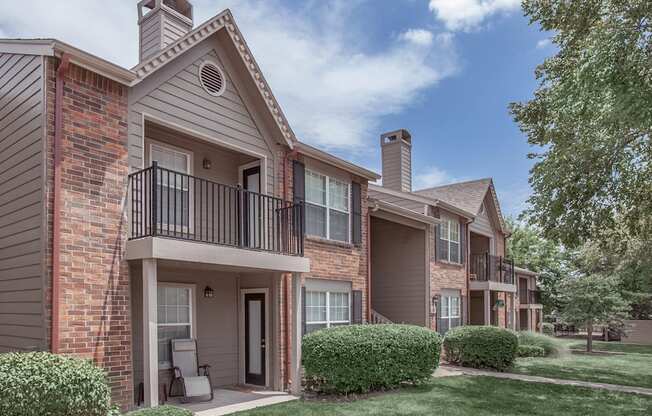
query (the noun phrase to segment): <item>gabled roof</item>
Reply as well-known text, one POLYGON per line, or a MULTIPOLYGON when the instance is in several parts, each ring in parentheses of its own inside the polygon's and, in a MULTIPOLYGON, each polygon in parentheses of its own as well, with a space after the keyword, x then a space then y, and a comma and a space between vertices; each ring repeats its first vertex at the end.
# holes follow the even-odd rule
POLYGON ((467 211, 471 212, 477 215, 488 192, 490 193, 498 218, 501 229, 504 233, 508 232, 507 227, 502 214, 493 182, 491 178, 483 178, 483 179, 461 182, 445 185, 419 190, 412 192, 418 195, 443 201, 467 211))
POLYGON ((262 73, 236 23, 230 10, 226 9, 202 24, 162 50, 141 62, 131 70, 136 73, 136 79, 131 85, 137 84, 167 64, 221 29, 226 29, 251 77, 257 89, 281 132, 288 146, 292 149, 296 141, 296 137, 262 73))
POLYGON ((435 207, 439 207, 469 219, 475 219, 476 214, 463 209, 447 202, 423 195, 419 195, 413 192, 405 192, 393 190, 379 185, 369 184, 368 188, 370 193, 376 193, 389 195, 395 197, 428 205, 435 207))

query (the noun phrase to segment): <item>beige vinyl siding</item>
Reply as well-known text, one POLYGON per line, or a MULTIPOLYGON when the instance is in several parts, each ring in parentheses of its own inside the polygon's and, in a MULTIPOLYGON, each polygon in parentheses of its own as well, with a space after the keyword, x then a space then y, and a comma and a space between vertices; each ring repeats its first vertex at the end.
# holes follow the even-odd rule
POLYGON ((163 18, 163 33, 162 31, 163 48, 164 48, 175 42, 186 34, 190 29, 188 24, 183 22, 179 18, 169 15, 168 15, 163 18))
MULTIPOLYGON (((276 386, 276 380, 280 370, 276 365, 277 350, 275 345, 280 345, 277 329, 280 325, 275 318, 279 315, 274 300, 277 295, 275 287, 276 280, 274 273, 261 273, 243 274, 212 270, 196 265, 192 268, 187 265, 180 264, 176 265, 159 262, 157 276, 159 284, 165 282, 195 285, 195 296, 193 301, 196 309, 194 325, 198 348, 198 358, 201 364, 210 364, 211 380, 214 386, 225 386, 238 384, 240 367, 244 358, 240 356, 239 343, 239 334, 240 312, 239 308, 240 290, 247 288, 268 288, 268 325, 270 332, 267 336, 269 348, 269 379, 272 387, 276 386), (213 298, 204 298, 203 293, 206 286, 210 286, 214 291, 213 298)), ((142 269, 140 264, 132 264, 130 268, 132 279, 132 331, 134 386, 143 381, 142 332, 142 269)), ((170 384, 170 370, 159 370, 160 383, 170 384)))
POLYGON ((274 155, 270 147, 271 138, 265 139, 243 99, 239 91, 237 78, 232 77, 225 68, 216 38, 210 38, 195 47, 177 61, 171 63, 131 90, 130 99, 129 132, 129 151, 131 170, 138 170, 144 166, 142 128, 143 113, 159 120, 164 120, 173 127, 178 126, 193 132, 197 132, 205 138, 221 141, 243 152, 258 155, 267 159, 267 182, 270 193, 274 188, 274 155), (200 83, 198 76, 199 66, 206 60, 211 60, 218 64, 224 72, 227 88, 222 96, 214 97, 205 92, 200 83))
POLYGON ((158 16, 152 15, 142 21, 140 28, 140 59, 141 61, 151 56, 161 49, 161 31, 162 19, 158 16))
POLYGON ((12 54, 0 54, 0 351, 38 349, 45 349, 45 331, 43 315, 43 242, 44 200, 43 183, 44 172, 43 99, 44 71, 43 58, 39 56, 12 54))
POLYGON ((426 274, 425 231, 377 218, 371 217, 371 266, 372 276, 371 280, 372 308, 392 321, 398 323, 406 323, 418 325, 426 325, 425 295, 426 291, 426 274))

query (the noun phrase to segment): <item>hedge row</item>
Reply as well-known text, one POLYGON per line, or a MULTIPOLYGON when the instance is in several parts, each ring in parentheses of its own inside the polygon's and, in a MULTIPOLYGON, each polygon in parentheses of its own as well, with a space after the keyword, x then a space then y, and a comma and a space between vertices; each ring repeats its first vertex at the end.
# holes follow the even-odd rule
POLYGON ((428 380, 438 365, 440 354, 441 340, 438 334, 426 328, 408 325, 386 324, 388 325, 351 325, 320 330, 307 335, 303 339, 302 354, 307 386, 319 392, 344 394, 353 392, 360 393, 397 387, 403 383, 420 383, 428 380))
POLYGON ((452 329, 446 334, 443 345, 447 360, 451 363, 474 368, 491 368, 502 371, 510 367, 513 363, 517 353, 518 341, 517 337, 512 331, 492 326, 461 326, 452 329))

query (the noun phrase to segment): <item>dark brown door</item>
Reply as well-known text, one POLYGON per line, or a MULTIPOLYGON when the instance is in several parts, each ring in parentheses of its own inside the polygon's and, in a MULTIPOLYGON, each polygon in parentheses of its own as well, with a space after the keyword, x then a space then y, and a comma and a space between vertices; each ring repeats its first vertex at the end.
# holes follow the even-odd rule
POLYGON ((265 297, 264 293, 245 294, 245 383, 264 386, 266 383, 266 362, 265 297))
POLYGON ((243 170, 243 188, 248 191, 244 195, 243 202, 244 206, 243 231, 243 242, 246 247, 257 248, 261 248, 261 201, 259 195, 261 191, 261 174, 260 165, 243 170))

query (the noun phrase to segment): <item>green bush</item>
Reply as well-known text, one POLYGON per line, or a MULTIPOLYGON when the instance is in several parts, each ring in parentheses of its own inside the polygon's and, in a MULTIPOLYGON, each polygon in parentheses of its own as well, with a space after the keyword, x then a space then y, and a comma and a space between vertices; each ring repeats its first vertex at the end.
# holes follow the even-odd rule
POLYGON ((519 345, 524 345, 537 346, 543 348, 545 352, 545 356, 559 356, 565 354, 568 350, 567 346, 561 340, 539 333, 528 331, 518 332, 519 345))
POLYGON ((302 355, 307 387, 323 393, 335 393, 344 394, 354 392, 358 393, 391 388, 407 382, 416 383, 427 381, 438 366, 441 344, 441 339, 437 333, 422 327, 407 325, 385 324, 387 325, 351 325, 320 330, 309 334, 303 338, 302 355))
POLYGON ((508 330, 492 326, 462 326, 451 329, 446 335, 443 344, 447 360, 451 363, 474 368, 491 368, 501 371, 511 366, 515 360, 518 344, 518 340, 515 334, 508 330))
POLYGON ((107 416, 111 410, 110 392, 104 371, 96 366, 90 361, 43 352, 32 352, 28 353, 10 353, 0 354, 0 416, 107 416))
POLYGON ((545 356, 545 350, 541 347, 533 345, 519 345, 517 351, 517 357, 541 357, 545 356))
POLYGON ((127 413, 125 416, 191 416, 194 414, 189 410, 172 406, 165 405, 157 407, 138 410, 127 413))
POLYGON ((539 325, 540 327, 541 332, 545 335, 552 336, 554 336, 554 326, 552 323, 544 322, 539 325))

